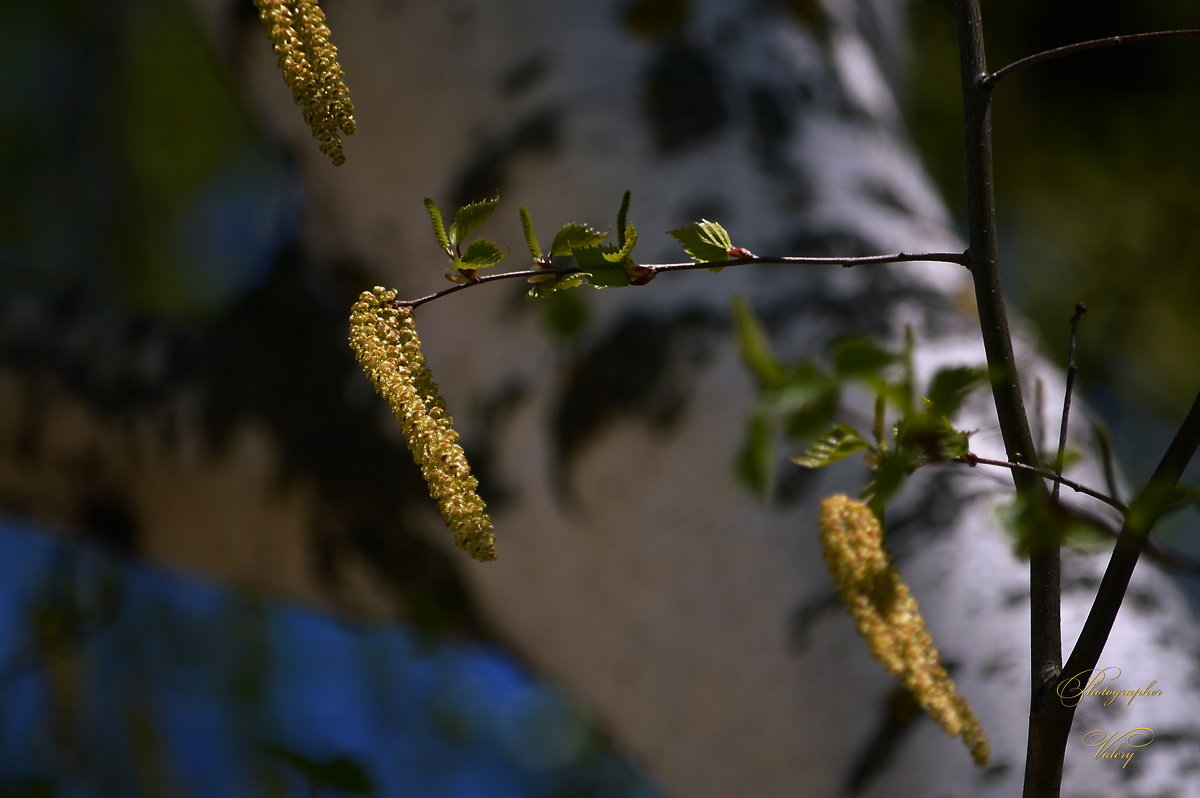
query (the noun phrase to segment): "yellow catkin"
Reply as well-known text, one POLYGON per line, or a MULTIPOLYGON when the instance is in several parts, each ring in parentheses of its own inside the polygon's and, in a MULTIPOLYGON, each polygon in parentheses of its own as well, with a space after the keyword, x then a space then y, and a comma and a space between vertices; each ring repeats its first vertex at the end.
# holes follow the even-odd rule
POLYGON ((345 157, 338 131, 350 136, 356 129, 353 107, 338 58, 337 50, 330 41, 330 31, 322 11, 315 0, 254 0, 276 54, 278 66, 321 150, 336 165, 344 164, 345 157))
POLYGON ((377 287, 361 294, 351 313, 349 342, 365 372, 401 423, 403 434, 457 546, 475 559, 487 562, 496 558, 493 525, 477 492, 478 482, 472 475, 445 403, 423 357, 410 308, 395 306, 396 291, 377 287))
POLYGON ((942 665, 915 600, 891 563, 884 547, 882 526, 868 505, 839 494, 822 501, 820 519, 822 551, 832 578, 842 601, 849 609, 873 654, 891 674, 899 676, 921 707, 951 736, 961 736, 977 765, 982 766, 988 762, 989 746, 982 728, 966 700, 958 691, 942 665))

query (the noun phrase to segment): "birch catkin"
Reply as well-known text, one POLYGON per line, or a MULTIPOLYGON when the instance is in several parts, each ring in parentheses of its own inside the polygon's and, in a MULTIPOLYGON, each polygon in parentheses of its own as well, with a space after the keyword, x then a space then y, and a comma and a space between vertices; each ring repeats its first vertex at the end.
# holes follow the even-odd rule
POLYGON ((336 165, 343 165, 345 157, 338 131, 350 136, 356 129, 353 107, 335 46, 330 42, 330 30, 316 0, 254 0, 276 54, 278 66, 321 150, 336 165))
POLYGON ((889 672, 901 678, 918 703, 949 735, 962 737, 977 765, 986 765, 989 754, 988 742, 979 722, 943 667, 915 600, 891 563, 883 544, 883 531, 880 522, 868 505, 839 494, 822 501, 820 519, 822 550, 833 581, 873 654, 889 672))
POLYGON ((477 492, 478 483, 472 474, 442 396, 426 365, 414 324, 411 308, 394 306, 396 292, 378 287, 362 293, 352 309, 349 342, 365 372, 401 423, 403 434, 456 545, 476 560, 488 561, 496 559, 493 525, 477 492))

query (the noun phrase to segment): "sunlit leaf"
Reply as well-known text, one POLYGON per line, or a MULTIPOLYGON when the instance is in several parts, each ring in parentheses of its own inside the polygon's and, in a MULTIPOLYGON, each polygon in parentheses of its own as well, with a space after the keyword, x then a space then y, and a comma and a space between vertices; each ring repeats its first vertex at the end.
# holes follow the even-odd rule
POLYGON ((623 248, 626 244, 626 236, 628 213, 631 201, 631 192, 627 189, 623 195, 621 203, 618 211, 616 228, 618 236, 618 248, 623 248))
POLYGON ((608 233, 598 231, 585 224, 567 223, 556 234, 550 249, 550 256, 572 256, 576 250, 597 247, 607 238, 608 233))
POLYGON ((468 247, 461 259, 456 260, 455 267, 459 268, 480 269, 494 266, 506 257, 506 252, 501 250, 495 243, 484 239, 475 239, 468 247))
POLYGON ((539 243, 534 232, 532 221, 528 209, 524 206, 520 206, 519 212, 524 238, 531 256, 534 261, 542 261, 543 255, 539 243))
MULTIPOLYGON (((621 238, 621 244, 616 250, 609 252, 606 251, 604 257, 614 263, 623 263, 631 254, 638 240, 638 234, 634 225, 630 223, 623 228, 623 234, 621 238)), ((600 250, 607 250, 608 248, 601 247, 600 250)))
POLYGON ((499 203, 499 196, 491 199, 486 199, 465 205, 456 212, 454 221, 447 230, 447 235, 452 246, 457 248, 473 233, 488 220, 495 210, 499 203))
POLYGON ((729 251, 733 246, 727 231, 718 223, 703 219, 685 227, 668 231, 668 234, 675 238, 687 254, 696 262, 709 262, 729 260, 729 251))
POLYGON ((425 207, 430 217, 433 233, 438 244, 441 249, 448 254, 452 254, 452 250, 444 225, 440 210, 436 204, 432 199, 427 197, 424 200, 425 207))
POLYGON ((807 468, 822 468, 860 451, 870 448, 868 443, 852 426, 845 424, 838 424, 814 441, 803 455, 792 458, 793 462, 807 468))

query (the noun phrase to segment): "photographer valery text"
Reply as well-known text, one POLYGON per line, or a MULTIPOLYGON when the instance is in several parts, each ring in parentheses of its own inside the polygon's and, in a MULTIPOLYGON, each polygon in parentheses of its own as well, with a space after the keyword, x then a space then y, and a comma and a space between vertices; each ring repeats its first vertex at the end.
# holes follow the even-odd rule
POLYGON ((1151 680, 1145 687, 1134 689, 1115 689, 1099 686, 1107 680, 1114 681, 1122 674, 1120 668, 1113 666, 1107 668, 1086 670, 1074 676, 1063 679, 1057 687, 1057 693, 1064 706, 1075 706, 1086 696, 1095 696, 1103 698, 1105 706, 1111 705, 1118 697, 1127 697, 1126 705, 1130 706, 1136 697, 1155 697, 1163 695, 1163 690, 1154 688, 1158 680, 1151 680))

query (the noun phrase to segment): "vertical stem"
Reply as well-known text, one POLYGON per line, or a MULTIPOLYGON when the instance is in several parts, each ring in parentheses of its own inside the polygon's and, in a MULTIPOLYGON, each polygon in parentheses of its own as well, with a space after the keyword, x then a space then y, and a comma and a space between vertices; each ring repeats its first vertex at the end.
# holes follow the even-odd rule
MULTIPOLYGON (((985 81, 987 68, 979 0, 955 0, 964 112, 969 242, 967 257, 972 276, 994 400, 1005 447, 1010 461, 1038 466, 1038 458, 1023 405, 999 273, 992 158, 991 111, 991 88, 985 81)), ((1060 553, 1057 545, 1033 546, 1030 562, 1031 631, 1031 707, 1024 796, 1058 796, 1066 734, 1053 700, 1052 687, 1062 668, 1060 613, 1060 553)), ((1047 494, 1043 483, 1035 474, 1013 471, 1017 492, 1028 501, 1044 501, 1047 494)))
MULTIPOLYGON (((1078 326, 1082 315, 1087 309, 1083 302, 1078 302, 1070 321, 1070 331, 1067 368, 1063 407, 1061 418, 1059 439, 1055 463, 1055 474, 1061 478, 1063 472, 1069 420, 1074 381, 1077 371, 1076 356, 1076 343, 1078 326)), ((1052 489, 1052 500, 1057 503, 1059 497, 1061 483, 1056 481, 1052 489)))

